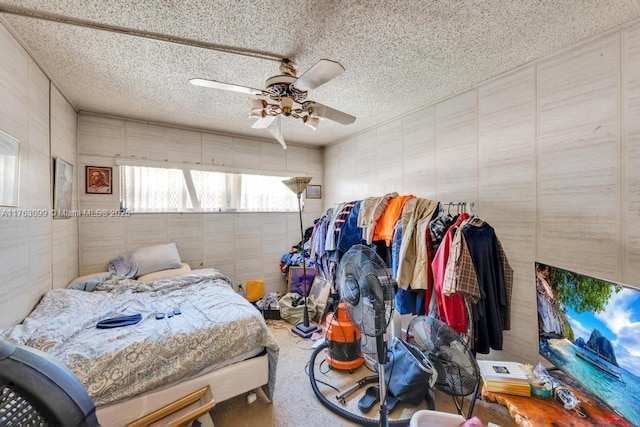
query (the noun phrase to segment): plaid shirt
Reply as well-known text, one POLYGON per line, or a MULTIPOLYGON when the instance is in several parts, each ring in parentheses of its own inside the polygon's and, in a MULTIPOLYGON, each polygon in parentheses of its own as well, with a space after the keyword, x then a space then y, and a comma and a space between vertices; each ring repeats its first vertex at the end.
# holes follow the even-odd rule
POLYGON ((456 283, 457 291, 464 294, 466 300, 473 304, 477 303, 479 301, 481 294, 474 265, 464 236, 462 236, 460 257, 455 266, 456 283))
POLYGON ((456 293, 456 282, 455 267, 457 259, 459 256, 460 252, 459 248, 461 244, 462 225, 464 221, 468 219, 469 215, 466 213, 462 213, 456 221, 449 229, 446 233, 452 233, 453 237, 449 250, 449 255, 446 266, 442 291, 446 295, 450 295, 456 293))

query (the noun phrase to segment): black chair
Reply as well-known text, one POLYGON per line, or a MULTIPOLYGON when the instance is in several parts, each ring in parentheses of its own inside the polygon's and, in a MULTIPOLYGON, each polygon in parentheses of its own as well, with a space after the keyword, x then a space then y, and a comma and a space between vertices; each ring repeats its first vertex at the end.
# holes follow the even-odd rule
POLYGON ((0 340, 0 426, 88 426, 86 427, 99 426, 95 411, 95 407, 85 388, 71 370, 48 354, 27 346, 16 345, 0 340))

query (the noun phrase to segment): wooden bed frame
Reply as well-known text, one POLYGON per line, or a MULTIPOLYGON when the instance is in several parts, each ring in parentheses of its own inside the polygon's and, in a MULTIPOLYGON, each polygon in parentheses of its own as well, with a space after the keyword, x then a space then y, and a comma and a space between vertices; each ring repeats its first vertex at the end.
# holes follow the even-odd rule
POLYGON ((266 353, 225 367, 220 369, 179 383, 170 387, 151 391, 122 402, 108 405, 97 408, 97 418, 101 425, 113 427, 125 426, 186 396, 208 386, 214 402, 218 403, 267 384, 269 368, 268 356, 266 353))

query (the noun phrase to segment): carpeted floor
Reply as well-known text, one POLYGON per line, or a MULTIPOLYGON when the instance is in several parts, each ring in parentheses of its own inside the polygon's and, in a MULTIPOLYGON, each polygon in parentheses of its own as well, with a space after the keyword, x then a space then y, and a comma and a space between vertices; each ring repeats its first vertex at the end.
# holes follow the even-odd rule
MULTIPOLYGON (((308 364, 311 354, 313 341, 302 339, 291 332, 291 325, 283 321, 269 321, 270 328, 273 332, 280 346, 275 395, 273 403, 269 403, 261 391, 257 391, 257 400, 251 404, 247 403, 247 394, 217 404, 210 414, 216 427, 271 426, 276 427, 317 426, 327 427, 334 426, 355 426, 361 423, 352 422, 336 414, 323 406, 312 390, 308 373, 308 364)), ((376 374, 363 365, 352 373, 329 368, 323 361, 324 350, 316 359, 315 378, 343 391, 353 384, 360 378, 376 374)), ((516 425, 506 409, 500 405, 477 400, 473 414, 485 425, 491 422, 500 426, 507 427, 516 425)), ((345 405, 341 405, 336 398, 338 391, 319 383, 319 390, 332 402, 358 416, 368 418, 376 418, 378 414, 378 405, 366 413, 362 413, 356 405, 368 386, 363 387, 346 399, 345 405)), ((410 419, 413 413, 419 409, 425 409, 426 405, 416 407, 401 403, 390 415, 390 420, 410 419)), ((451 397, 436 390, 435 410, 456 413, 456 407, 451 397)), ((463 409, 465 415, 469 405, 469 400, 465 399, 463 409)))

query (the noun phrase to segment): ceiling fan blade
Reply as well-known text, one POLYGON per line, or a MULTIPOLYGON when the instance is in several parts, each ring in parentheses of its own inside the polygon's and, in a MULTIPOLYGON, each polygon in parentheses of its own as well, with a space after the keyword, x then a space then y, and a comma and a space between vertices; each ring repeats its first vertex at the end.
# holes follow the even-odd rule
POLYGON ((300 91, 308 91, 318 87, 330 80, 342 74, 345 70, 343 66, 337 62, 325 59, 321 59, 303 74, 295 81, 293 82, 293 86, 300 91))
POLYGON ((281 124, 281 117, 282 116, 278 115, 277 120, 273 121, 271 125, 267 127, 267 129, 272 135, 282 146, 285 151, 287 147, 282 135, 281 124))
POLYGON ((256 120, 251 127, 255 129, 262 129, 266 128, 271 125, 274 120, 277 117, 275 116, 268 115, 268 116, 263 117, 256 120))
POLYGON ((238 85, 211 80, 205 79, 195 78, 188 80, 192 85, 211 88, 244 93, 254 95, 260 95, 264 92, 262 90, 238 85))
POLYGON ((312 108, 314 111, 313 115, 321 118, 331 120, 344 125, 347 125, 355 122, 356 118, 355 116, 345 113, 335 109, 313 101, 308 103, 308 107, 312 108))

